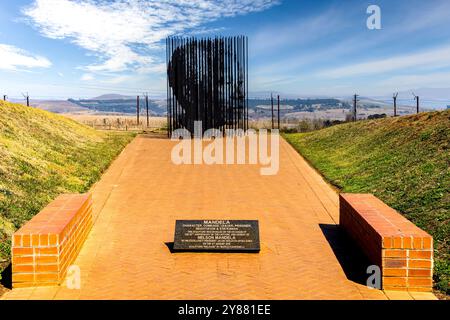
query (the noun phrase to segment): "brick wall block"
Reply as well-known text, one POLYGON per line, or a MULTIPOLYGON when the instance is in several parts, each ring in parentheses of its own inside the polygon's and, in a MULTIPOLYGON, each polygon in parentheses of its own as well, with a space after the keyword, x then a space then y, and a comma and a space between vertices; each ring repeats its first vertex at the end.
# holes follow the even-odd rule
POLYGON ((433 241, 432 237, 409 221, 396 211, 371 194, 340 194, 340 225, 353 239, 361 248, 373 264, 380 266, 382 273, 382 285, 384 290, 417 291, 432 291, 433 249, 433 241))
POLYGON ((14 234, 12 238, 12 275, 13 287, 47 286, 60 284, 64 280, 67 269, 75 260, 93 224, 92 215, 92 198, 90 194, 65 194, 58 197, 14 234))

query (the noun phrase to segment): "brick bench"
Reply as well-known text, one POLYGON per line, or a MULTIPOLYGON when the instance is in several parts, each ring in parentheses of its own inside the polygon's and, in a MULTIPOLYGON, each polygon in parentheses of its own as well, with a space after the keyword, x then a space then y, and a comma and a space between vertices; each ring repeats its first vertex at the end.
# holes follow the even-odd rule
POLYGON ((68 268, 77 256, 93 224, 92 215, 92 199, 90 194, 65 194, 58 197, 28 222, 13 235, 12 248, 12 277, 13 287, 25 287, 34 286, 57 285, 63 281, 68 268))
POLYGON ((357 243, 363 250, 372 263, 379 266, 382 273, 382 288, 386 290, 432 291, 433 253, 433 240, 431 236, 416 226, 396 211, 371 194, 340 194, 340 225, 357 243))

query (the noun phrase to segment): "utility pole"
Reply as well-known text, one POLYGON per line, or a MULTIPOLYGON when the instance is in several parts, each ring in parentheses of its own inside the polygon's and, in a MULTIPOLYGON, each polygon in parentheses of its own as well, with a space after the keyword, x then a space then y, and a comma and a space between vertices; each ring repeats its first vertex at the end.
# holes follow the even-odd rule
POLYGON ((26 94, 22 93, 23 96, 26 100, 26 104, 28 108, 30 105, 29 100, 29 96, 28 91, 26 94))
POLYGON ((353 121, 357 121, 357 109, 358 95, 356 94, 354 95, 353 104, 353 121))
POLYGON ((278 128, 280 131, 280 97, 278 94, 277 98, 278 102, 278 128))
POLYGON ((139 119, 140 107, 139 103, 140 105, 140 98, 138 94, 137 99, 136 109, 137 115, 137 126, 139 126, 139 119))
POLYGON ((148 93, 145 93, 146 110, 147 125, 147 129, 149 126, 149 108, 148 93))
POLYGON ((397 115, 397 102, 398 92, 393 95, 394 103, 394 117, 398 116, 397 115))
POLYGON ((414 98, 416 101, 416 111, 418 115, 419 112, 419 98, 420 100, 419 96, 416 96, 413 91, 412 95, 413 93, 414 98))
POLYGON ((420 112, 419 107, 419 101, 420 99, 418 95, 416 98, 416 105, 417 113, 419 113, 420 112))
POLYGON ((273 93, 271 93, 271 104, 272 120, 272 131, 274 128, 274 106, 273 93))

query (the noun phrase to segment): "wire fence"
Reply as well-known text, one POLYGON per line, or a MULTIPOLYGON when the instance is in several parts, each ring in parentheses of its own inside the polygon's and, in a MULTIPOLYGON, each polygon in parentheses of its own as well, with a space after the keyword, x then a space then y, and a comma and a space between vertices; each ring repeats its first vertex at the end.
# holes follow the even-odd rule
POLYGON ((78 115, 66 115, 70 118, 83 124, 98 130, 130 131, 156 131, 165 130, 167 127, 167 119, 164 117, 149 117, 148 122, 145 117, 141 118, 138 122, 135 116, 121 115, 84 115, 82 114, 78 115))

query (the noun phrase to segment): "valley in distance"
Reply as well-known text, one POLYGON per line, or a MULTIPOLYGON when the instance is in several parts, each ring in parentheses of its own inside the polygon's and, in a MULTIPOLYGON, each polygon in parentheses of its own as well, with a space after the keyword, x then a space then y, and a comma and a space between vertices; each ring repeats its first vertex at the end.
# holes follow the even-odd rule
MULTIPOLYGON (((147 128, 146 117, 146 102, 144 97, 140 96, 140 126, 137 126, 136 115, 137 96, 115 94, 106 94, 88 99, 46 100, 30 99, 30 106, 61 114, 80 122, 93 127, 108 129, 125 129, 160 128, 165 126, 167 113, 166 108, 166 98, 157 99, 149 98, 149 124, 147 128)), ((284 95, 280 93, 280 116, 282 127, 287 128, 295 126, 302 120, 311 121, 317 120, 330 121, 345 121, 353 107, 352 97, 333 98, 323 97, 301 98, 290 95, 284 95)), ((248 99, 249 107, 249 119, 252 123, 254 128, 270 127, 272 115, 270 93, 259 93, 248 99)), ((359 119, 389 116, 393 116, 393 106, 391 101, 386 97, 371 98, 359 97, 357 108, 359 119)), ((409 102, 405 99, 399 99, 397 110, 398 115, 406 115, 415 113, 415 106, 414 101, 409 102)), ((420 111, 428 111, 436 108, 443 109, 450 104, 450 100, 435 100, 431 103, 425 99, 420 111)), ((274 116, 277 117, 277 93, 274 93, 274 116)), ((24 103, 24 101, 14 100, 14 102, 24 103)))

